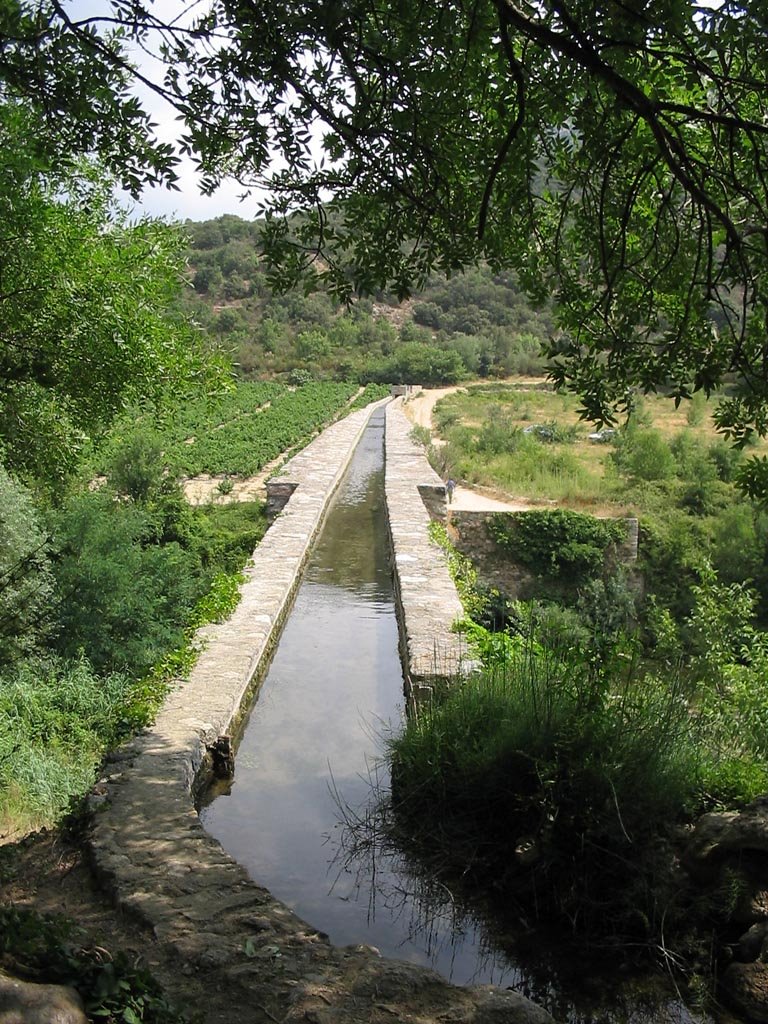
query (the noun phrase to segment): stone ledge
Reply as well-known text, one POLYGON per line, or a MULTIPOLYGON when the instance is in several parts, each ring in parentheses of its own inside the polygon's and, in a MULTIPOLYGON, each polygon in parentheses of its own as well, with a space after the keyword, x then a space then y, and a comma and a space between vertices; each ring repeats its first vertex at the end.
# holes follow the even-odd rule
POLYGON ((401 646, 407 685, 420 691, 438 681, 457 677, 467 660, 467 652, 460 638, 452 629, 453 623, 463 617, 463 609, 443 553, 429 538, 430 519, 440 517, 435 498, 442 493, 443 510, 445 502, 443 482, 430 465, 422 448, 411 437, 412 425, 402 410, 402 399, 397 399, 386 410, 386 444, 385 487, 390 533, 394 559, 394 574, 401 630, 401 646))

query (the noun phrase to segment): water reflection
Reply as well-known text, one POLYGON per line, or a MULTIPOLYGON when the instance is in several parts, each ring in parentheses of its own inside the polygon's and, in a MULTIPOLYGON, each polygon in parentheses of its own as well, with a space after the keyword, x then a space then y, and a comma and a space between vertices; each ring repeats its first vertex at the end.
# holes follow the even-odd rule
POLYGON ((387 955, 430 966, 457 983, 490 982, 517 988, 551 1007, 561 1021, 690 1024, 694 1019, 677 1003, 670 1008, 656 1006, 650 1016, 636 1005, 625 1013, 615 992, 605 993, 614 1009, 603 1015, 582 1011, 555 992, 553 964, 530 967, 525 958, 528 936, 524 927, 513 942, 490 941, 489 915, 466 904, 385 840, 386 822, 376 810, 387 806, 388 779, 377 760, 385 733, 401 722, 403 682, 398 652, 398 632, 391 578, 383 488, 383 417, 380 413, 366 430, 315 549, 258 699, 251 712, 239 746, 235 779, 229 791, 200 810, 205 826, 259 883, 338 944, 371 944, 387 955))
POLYGON ((589 960, 567 934, 553 929, 548 932, 537 923, 535 929, 507 908, 462 892, 460 880, 441 881, 414 856, 409 856, 398 844, 388 791, 388 779, 380 770, 371 774, 369 801, 355 810, 339 800, 339 820, 333 839, 338 872, 354 876, 358 890, 366 893, 374 913, 382 911, 399 919, 404 932, 445 975, 460 983, 490 983, 515 989, 548 1009, 555 1019, 570 1024, 712 1024, 713 1016, 688 1009, 671 976, 606 969, 594 952, 589 960))

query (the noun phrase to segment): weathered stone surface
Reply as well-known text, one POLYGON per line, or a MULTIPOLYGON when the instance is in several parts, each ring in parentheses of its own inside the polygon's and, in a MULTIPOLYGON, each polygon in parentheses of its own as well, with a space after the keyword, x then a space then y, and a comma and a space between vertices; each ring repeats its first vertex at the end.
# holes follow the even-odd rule
POLYGON ((745 964, 741 963, 732 963, 724 972, 721 982, 722 991, 735 1008, 745 1014, 750 1020, 758 1022, 768 1022, 768 965, 758 962, 745 964))
POLYGON ((429 464, 421 447, 411 439, 412 425, 402 410, 400 399, 387 406, 385 488, 390 532, 394 556, 396 590, 400 605, 402 646, 407 680, 416 687, 440 678, 453 677, 461 673, 468 656, 465 645, 452 628, 453 623, 463 616, 463 609, 441 548, 429 541, 430 516, 422 497, 444 488, 442 481, 429 464))
MULTIPOLYGON (((696 877, 709 878, 725 857, 744 851, 753 851, 768 855, 768 798, 762 797, 755 801, 742 811, 717 812, 704 815, 699 819, 683 854, 683 863, 687 870, 696 877)), ((768 882, 768 871, 766 871, 766 882, 768 882)))
MULTIPOLYGON (((96 867, 119 906, 143 921, 179 963, 178 975, 164 979, 182 1006, 191 975, 211 993, 225 993, 228 1024, 274 1021, 333 1021, 339 1024, 400 1020, 426 1024, 457 1011, 457 1020, 542 1024, 549 1016, 514 993, 500 993, 489 1002, 488 991, 454 988, 432 972, 407 964, 391 964, 370 948, 339 949, 259 886, 203 829, 193 807, 193 793, 209 773, 208 746, 234 729, 246 709, 290 604, 303 565, 334 492, 370 414, 368 408, 331 427, 287 464, 279 478, 291 496, 255 553, 247 572, 241 602, 229 621, 200 631, 204 647, 191 676, 168 696, 154 726, 115 754, 92 799, 91 849, 96 867)), ((401 597, 417 611, 408 640, 409 663, 421 674, 457 671, 463 655, 459 639, 449 628, 462 609, 440 551, 428 542, 428 517, 416 484, 437 484, 422 454, 409 444, 407 420, 399 413, 387 454, 390 485, 402 471, 409 481, 387 491, 397 552, 408 571, 400 573, 401 597)), ((196 1007, 205 1020, 218 1023, 220 1007, 196 1007)))
POLYGON ((526 997, 514 992, 496 989, 483 989, 477 990, 477 998, 475 1014, 471 1024, 511 1024, 515 1022, 522 1024, 547 1024, 551 1019, 550 1015, 542 1008, 531 1003, 526 997))
POLYGON ((743 962, 751 962, 762 957, 768 935, 768 921, 761 921, 753 924, 739 939, 737 951, 738 959, 743 962))
POLYGON ((29 983, 0 972, 0 1024, 88 1024, 81 999, 76 991, 70 987, 54 985, 29 983))

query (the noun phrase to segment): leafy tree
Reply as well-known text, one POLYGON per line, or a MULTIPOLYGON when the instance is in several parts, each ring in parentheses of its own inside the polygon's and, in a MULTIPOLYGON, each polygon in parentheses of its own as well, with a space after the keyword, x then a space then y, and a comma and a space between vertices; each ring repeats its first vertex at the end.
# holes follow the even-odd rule
POLYGON ((444 350, 432 345, 415 342, 406 342, 398 347, 391 357, 364 370, 361 377, 368 381, 395 383, 452 384, 462 379, 465 375, 464 363, 457 352, 444 350))
POLYGON ((343 5, 311 0, 299 7, 217 0, 197 19, 164 26, 149 5, 116 3, 101 25, 92 14, 74 18, 55 0, 27 7, 15 2, 8 7, 0 74, 13 94, 73 119, 67 130, 80 147, 98 145, 136 188, 143 177, 172 174, 169 155, 157 146, 138 105, 125 100, 128 68, 114 24, 146 46, 162 41, 168 63, 165 80, 148 84, 171 101, 187 123, 183 146, 197 155, 207 189, 232 172, 247 186, 269 186, 271 201, 265 227, 266 256, 274 281, 284 286, 307 276, 327 280, 341 298, 387 286, 402 296, 423 285, 435 267, 453 272, 485 259, 498 268, 514 268, 533 296, 557 296, 561 331, 553 343, 554 375, 580 390, 590 420, 609 419, 627 404, 627 383, 649 390, 665 386, 677 400, 733 377, 733 392, 721 403, 717 423, 738 440, 768 431, 765 343, 768 198, 768 69, 764 57, 768 32, 761 0, 711 5, 669 0, 657 5, 573 2, 512 3, 499 0, 412 5, 354 0, 343 5), (312 153, 321 134, 324 160, 312 153))
POLYGON ((768 219, 765 24, 761 0, 706 6, 671 0, 656 6, 549 2, 420 5, 312 2, 293 11, 259 2, 245 7, 222 0, 214 6, 217 28, 226 25, 231 37, 205 61, 193 60, 189 41, 177 42, 172 84, 187 103, 188 145, 211 154, 210 124, 216 125, 215 144, 255 183, 263 179, 271 145, 281 150, 286 167, 270 176, 278 214, 330 195, 330 202, 295 222, 274 216, 267 224, 268 255, 289 278, 300 276, 309 265, 296 243, 324 252, 326 276, 342 295, 387 285, 402 293, 424 283, 431 269, 470 267, 479 257, 515 270, 536 295, 556 291, 564 331, 553 348, 558 379, 578 386, 593 420, 624 404, 628 380, 648 389, 665 385, 680 399, 696 389, 710 390, 731 371, 738 375, 738 391, 721 406, 720 425, 741 437, 746 429, 768 429, 764 408, 768 387, 763 361, 766 303, 760 285, 768 257, 763 228, 768 219), (326 164, 311 160, 309 134, 323 127, 326 164), (217 86, 226 75, 238 83, 222 103, 217 86))
POLYGON ((156 526, 150 513, 136 503, 115 501, 114 493, 107 489, 98 492, 81 494, 70 500, 55 519, 59 551, 55 574, 64 600, 60 609, 61 629, 56 645, 65 657, 77 657, 81 651, 99 672, 123 671, 135 678, 147 673, 166 652, 181 643, 192 607, 205 589, 196 556, 176 543, 156 544, 156 526))
POLYGON ((174 229, 147 219, 131 225, 112 205, 112 183, 97 169, 81 163, 62 173, 37 165, 15 108, 0 107, 0 148, 9 169, 0 192, 1 253, 0 258, 0 433, 9 469, 51 481, 71 468, 86 437, 102 430, 129 398, 153 399, 171 388, 181 390, 213 368, 185 322, 167 309, 178 290, 184 244, 174 229))

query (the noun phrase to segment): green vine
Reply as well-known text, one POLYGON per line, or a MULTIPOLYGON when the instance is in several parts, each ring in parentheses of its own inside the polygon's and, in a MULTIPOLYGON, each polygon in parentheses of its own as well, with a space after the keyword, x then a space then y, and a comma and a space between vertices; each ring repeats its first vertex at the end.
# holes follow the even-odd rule
POLYGON ((449 571, 454 582, 467 617, 474 622, 482 624, 488 618, 492 603, 502 600, 499 591, 482 587, 478 580, 478 574, 471 560, 456 549, 450 540, 445 525, 433 520, 429 525, 429 534, 431 541, 441 548, 446 555, 449 571))
POLYGON ((201 642, 196 635, 198 629, 210 623, 224 622, 232 613, 239 603, 241 596, 240 586, 245 580, 244 574, 239 571, 232 573, 220 572, 213 577, 209 590, 195 605, 190 622, 186 629, 184 642, 165 656, 147 676, 131 685, 126 705, 126 725, 135 730, 150 724, 154 719, 174 680, 188 678, 202 650, 201 642))

